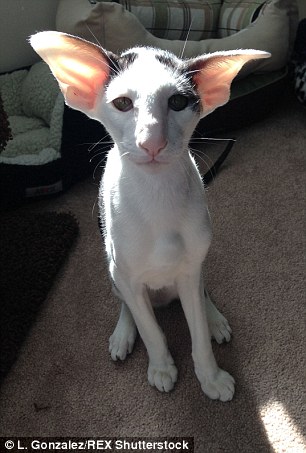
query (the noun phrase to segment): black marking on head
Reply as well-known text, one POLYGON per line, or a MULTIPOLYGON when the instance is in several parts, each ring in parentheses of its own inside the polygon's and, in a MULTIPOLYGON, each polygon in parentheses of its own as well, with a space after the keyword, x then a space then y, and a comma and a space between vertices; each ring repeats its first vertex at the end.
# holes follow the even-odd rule
MULTIPOLYGON (((201 110, 201 99, 197 92, 193 79, 194 68, 190 68, 190 62, 178 59, 175 55, 170 52, 148 47, 148 50, 154 50, 156 59, 169 70, 170 70, 177 79, 178 83, 178 93, 187 96, 189 99, 188 107, 194 111, 199 113, 201 110)), ((109 51, 106 52, 110 68, 110 74, 109 81, 125 70, 131 65, 133 64, 136 59, 141 57, 137 51, 138 48, 132 48, 118 56, 109 51)))
POLYGON ((157 51, 156 56, 155 56, 158 61, 169 69, 177 76, 179 83, 179 93, 186 95, 189 99, 189 108, 196 112, 200 112, 201 108, 201 101, 199 96, 197 93, 193 80, 188 71, 188 66, 186 66, 185 62, 177 59, 175 55, 167 51, 157 51))
POLYGON ((138 55, 135 52, 131 51, 119 56, 110 51, 103 50, 104 57, 105 55, 110 69, 109 81, 118 75, 118 74, 126 69, 134 62, 138 55))
POLYGON ((194 91, 189 95, 189 107, 195 112, 200 113, 201 109, 201 100, 198 94, 194 91))
POLYGON ((123 70, 127 69, 130 65, 134 63, 135 60, 138 56, 138 54, 132 50, 125 53, 118 58, 118 63, 121 70, 123 70))
POLYGON ((167 52, 160 52, 156 54, 156 58, 160 63, 164 65, 168 68, 172 69, 173 71, 177 71, 178 67, 178 65, 177 61, 175 61, 175 56, 167 52))
POLYGON ((105 49, 102 49, 103 55, 106 56, 107 60, 110 70, 109 77, 107 82, 106 85, 108 85, 112 79, 113 79, 117 76, 123 71, 128 68, 128 66, 134 62, 137 56, 137 54, 136 53, 132 51, 125 54, 121 56, 119 56, 110 51, 106 51, 105 49))
POLYGON ((200 113, 201 109, 201 101, 200 97, 197 92, 193 79, 188 69, 188 66, 186 66, 185 62, 180 61, 177 67, 176 72, 178 78, 179 84, 179 93, 186 95, 189 99, 189 108, 196 112, 200 113))
POLYGON ((194 111, 200 112, 202 108, 201 99, 197 91, 197 89, 196 85, 194 81, 194 74, 199 70, 197 66, 193 64, 192 66, 189 61, 183 61, 181 65, 181 70, 184 75, 189 86, 191 90, 191 92, 194 97, 194 103, 192 107, 194 111))
POLYGON ((110 70, 109 79, 113 78, 116 74, 117 75, 120 70, 118 59, 118 56, 115 54, 109 51, 107 51, 103 49, 102 51, 101 49, 101 53, 103 53, 103 56, 107 58, 107 62, 110 70))

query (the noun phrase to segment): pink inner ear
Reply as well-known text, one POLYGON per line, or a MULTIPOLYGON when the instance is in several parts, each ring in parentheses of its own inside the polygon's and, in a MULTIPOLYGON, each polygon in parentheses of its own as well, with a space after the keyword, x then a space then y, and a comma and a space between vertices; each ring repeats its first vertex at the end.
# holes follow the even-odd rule
POLYGON ((194 82, 202 101, 204 115, 208 114, 218 107, 223 105, 229 100, 230 94, 230 87, 232 82, 244 64, 250 60, 260 58, 267 58, 270 54, 254 50, 242 50, 238 51, 219 52, 195 59, 191 64, 191 71, 195 71, 193 77, 194 82))
POLYGON ((238 68, 237 63, 233 61, 219 59, 221 57, 216 57, 213 59, 209 59, 203 66, 194 76, 194 81, 196 85, 202 101, 205 113, 209 113, 218 107, 223 105, 229 100, 231 83, 233 79, 237 74, 242 65, 238 68))
POLYGON ((83 111, 92 110, 96 103, 98 95, 103 91, 106 82, 109 76, 109 67, 105 56, 94 46, 88 44, 87 49, 82 48, 82 52, 77 53, 66 50, 64 56, 59 56, 52 61, 48 57, 48 62, 54 74, 58 81, 67 103, 72 107, 83 111))
POLYGON ((99 47, 89 42, 73 36, 58 32, 42 32, 35 35, 31 38, 31 44, 37 52, 47 63, 58 81, 65 98, 67 104, 74 108, 82 111, 88 114, 90 110, 94 109, 99 95, 103 92, 105 84, 108 79, 110 70, 106 53, 99 47))
POLYGON ((195 82, 197 86, 203 105, 204 109, 208 114, 207 110, 211 111, 220 106, 224 105, 229 100, 230 94, 230 83, 222 82, 217 80, 204 78, 199 76, 199 78, 195 77, 195 82))
POLYGON ((94 108, 95 102, 95 97, 93 93, 88 93, 85 97, 83 92, 82 92, 77 88, 72 86, 68 86, 66 89, 62 89, 62 91, 65 97, 67 104, 79 110, 86 111, 91 110, 94 108))
POLYGON ((109 69, 107 63, 102 59, 99 65, 95 62, 89 61, 85 64, 79 60, 73 62, 73 71, 71 68, 71 59, 69 59, 70 63, 69 62, 61 73, 57 72, 55 75, 57 78, 68 105, 81 110, 93 109, 96 103, 98 95, 103 91, 106 82, 109 76, 109 69))

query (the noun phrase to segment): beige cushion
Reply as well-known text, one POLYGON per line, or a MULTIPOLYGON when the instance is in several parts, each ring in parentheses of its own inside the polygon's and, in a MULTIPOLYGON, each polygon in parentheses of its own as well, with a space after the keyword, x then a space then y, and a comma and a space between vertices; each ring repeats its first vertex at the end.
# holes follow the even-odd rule
POLYGON ((268 51, 272 54, 272 58, 257 61, 244 68, 243 75, 255 71, 273 71, 283 67, 287 63, 290 52, 290 48, 298 21, 297 8, 295 0, 269 0, 263 11, 255 21, 239 32, 221 39, 209 39, 198 41, 186 41, 161 39, 148 32, 134 15, 119 4, 103 2, 92 6, 87 0, 60 0, 57 17, 57 30, 77 35, 98 43, 103 47, 116 53, 137 45, 143 45, 152 46, 171 51, 180 56, 184 48, 184 57, 190 58, 202 54, 222 50, 229 50, 243 48, 251 48, 268 51))

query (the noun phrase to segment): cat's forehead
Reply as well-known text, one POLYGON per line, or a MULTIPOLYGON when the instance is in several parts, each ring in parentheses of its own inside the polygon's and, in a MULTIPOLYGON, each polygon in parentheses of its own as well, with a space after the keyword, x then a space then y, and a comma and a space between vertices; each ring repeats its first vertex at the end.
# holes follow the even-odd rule
POLYGON ((119 58, 119 73, 115 74, 109 88, 113 91, 129 89, 142 91, 143 93, 148 92, 152 92, 159 90, 163 87, 170 90, 177 86, 182 77, 181 62, 176 56, 168 52, 152 48, 142 47, 135 47, 123 53, 119 58))
POLYGON ((172 71, 177 70, 180 66, 181 61, 172 53, 168 51, 164 51, 160 49, 149 47, 135 47, 126 51, 121 54, 121 60, 125 61, 126 66, 129 66, 135 63, 141 64, 146 62, 150 65, 154 66, 159 65, 163 65, 167 69, 172 71))

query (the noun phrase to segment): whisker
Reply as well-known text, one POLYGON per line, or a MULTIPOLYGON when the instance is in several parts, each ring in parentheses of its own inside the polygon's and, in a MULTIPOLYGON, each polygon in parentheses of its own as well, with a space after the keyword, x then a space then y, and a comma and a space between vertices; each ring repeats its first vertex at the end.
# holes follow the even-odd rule
POLYGON ((236 142, 236 139, 234 138, 221 138, 203 137, 193 137, 195 138, 191 138, 190 142, 193 143, 201 143, 204 141, 208 143, 209 144, 215 144, 216 142, 225 141, 230 142, 228 141, 236 142))
POLYGON ((128 156, 130 153, 129 151, 126 152, 121 155, 121 158, 128 156))
POLYGON ((110 140, 112 141, 103 141, 101 140, 99 141, 95 144, 91 142, 92 143, 83 143, 85 144, 89 144, 93 145, 93 148, 90 150, 88 151, 90 151, 96 146, 100 144, 114 144, 114 141, 110 140))
MULTIPOLYGON (((205 143, 211 145, 215 145, 221 142, 227 142, 226 148, 221 154, 215 162, 206 154, 202 150, 194 148, 191 148, 195 155, 209 168, 203 176, 204 183, 207 184, 211 181, 214 181, 217 173, 218 169, 230 151, 232 147, 236 141, 236 138, 226 138, 204 137, 194 137, 190 140, 190 144, 201 144, 205 143), (204 158, 204 155, 211 163, 210 167, 204 158)), ((203 135, 198 131, 196 131, 198 134, 203 135)))
POLYGON ((102 145, 99 149, 99 150, 102 149, 103 149, 103 145, 112 145, 115 143, 113 141, 109 141, 107 142, 101 142, 101 143, 99 142, 92 146, 90 150, 89 148, 88 151, 89 153, 93 151, 98 145, 102 145))
POLYGON ((194 74, 200 72, 200 70, 198 69, 194 69, 196 70, 188 70, 188 75, 194 74))
POLYGON ((90 147, 88 148, 88 152, 92 152, 90 151, 94 150, 94 148, 100 144, 111 144, 114 142, 112 141, 104 141, 105 138, 108 137, 108 134, 106 135, 97 142, 96 143, 92 143, 90 147))
MULTIPOLYGON (((91 157, 89 161, 90 163, 97 157, 103 155, 105 155, 105 151, 102 151, 98 153, 91 157)), ((106 159, 106 156, 105 157, 106 159)))
POLYGON ((204 175, 208 173, 210 174, 210 178, 214 181, 215 177, 215 175, 212 170, 213 166, 214 168, 214 163, 212 159, 206 154, 200 151, 201 150, 196 150, 192 148, 190 148, 197 158, 204 163, 207 168, 208 169, 204 172, 206 173, 201 172, 202 178, 204 178, 204 175), (211 165, 210 167, 208 163, 208 162, 204 159, 206 158, 210 161, 211 165))
POLYGON ((85 24, 88 30, 95 40, 98 45, 102 48, 102 46, 100 42, 89 26, 85 21, 85 24))
POLYGON ((199 150, 195 148, 189 147, 193 154, 204 162, 207 167, 209 167, 209 165, 206 161, 205 158, 207 158, 210 162, 210 164, 213 164, 213 160, 206 154, 201 150, 199 150))
MULTIPOLYGON (((78 144, 78 146, 90 145, 88 148, 88 153, 90 153, 99 145, 113 145, 114 143, 115 142, 111 139, 112 140, 105 140, 106 137, 109 137, 109 134, 106 134, 106 135, 96 142, 83 142, 78 144)), ((98 150, 98 151, 104 148, 103 147, 103 146, 98 150)))
MULTIPOLYGON (((181 156, 177 156, 177 161, 180 166, 183 170, 183 176, 185 180, 186 186, 190 185, 189 184, 189 179, 193 179, 195 175, 194 174, 192 171, 192 169, 187 164, 184 159, 181 159, 181 156)), ((185 149, 187 148, 187 144, 184 148, 185 149)))
POLYGON ((97 195, 94 202, 92 209, 91 216, 92 214, 92 220, 94 217, 94 213, 97 203, 98 199, 98 195, 97 195))
MULTIPOLYGON (((121 74, 120 73, 120 71, 117 67, 116 69, 116 64, 112 59, 109 54, 106 54, 107 58, 113 63, 113 67, 112 67, 107 63, 105 59, 96 57, 97 56, 91 55, 91 56, 93 59, 107 66, 110 71, 112 71, 117 75, 121 74)), ((99 93, 95 91, 94 93, 97 94, 99 93)))
POLYGON ((182 51, 180 55, 180 59, 183 59, 183 56, 186 46, 189 36, 193 20, 193 18, 192 18, 187 34, 183 47, 182 51))
POLYGON ((97 179, 96 178, 96 172, 100 165, 101 164, 104 162, 104 159, 101 159, 96 166, 93 172, 93 180, 97 179))
POLYGON ((106 65, 110 70, 115 72, 116 76, 120 74, 119 68, 116 67, 116 64, 111 57, 109 53, 105 51, 105 50, 98 39, 90 28, 86 22, 85 23, 87 28, 90 33, 91 34, 98 45, 106 55, 112 63, 113 65, 113 67, 112 67, 103 59, 98 58, 94 56, 92 57, 101 63, 106 64, 106 65))

